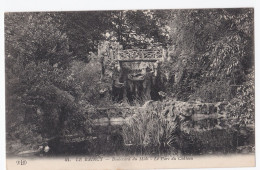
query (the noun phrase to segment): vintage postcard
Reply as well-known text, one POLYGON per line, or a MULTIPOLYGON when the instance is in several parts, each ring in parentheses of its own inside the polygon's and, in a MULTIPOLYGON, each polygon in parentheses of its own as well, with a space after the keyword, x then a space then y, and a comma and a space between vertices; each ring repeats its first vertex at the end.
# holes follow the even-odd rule
POLYGON ((254 18, 254 8, 219 8, 195 9, 167 9, 76 11, 28 12, 5 12, 4 17, 6 108, 6 165, 8 170, 47 169, 59 170, 76 169, 142 169, 175 168, 208 168, 251 167, 255 166, 255 103, 254 18))

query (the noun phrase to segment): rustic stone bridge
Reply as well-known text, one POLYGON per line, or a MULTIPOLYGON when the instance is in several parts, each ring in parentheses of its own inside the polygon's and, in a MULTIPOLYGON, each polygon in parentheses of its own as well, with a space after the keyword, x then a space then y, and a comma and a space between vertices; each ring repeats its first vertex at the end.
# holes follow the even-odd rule
POLYGON ((111 65, 108 67, 114 68, 110 75, 113 80, 112 87, 118 91, 122 91, 119 93, 123 95, 121 96, 116 92, 115 98, 119 101, 133 100, 133 98, 138 98, 142 100, 156 99, 151 96, 152 85, 156 86, 156 79, 158 72, 158 65, 159 63, 167 60, 168 54, 167 50, 161 47, 156 47, 148 49, 127 49, 123 50, 119 44, 111 44, 111 42, 104 42, 103 44, 101 43, 98 48, 98 56, 102 65, 101 78, 102 81, 106 75, 106 65, 111 65))

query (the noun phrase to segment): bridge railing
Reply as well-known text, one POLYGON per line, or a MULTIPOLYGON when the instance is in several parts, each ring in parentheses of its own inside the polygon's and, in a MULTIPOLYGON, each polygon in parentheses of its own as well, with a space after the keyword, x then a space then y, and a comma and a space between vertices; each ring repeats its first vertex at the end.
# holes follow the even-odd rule
POLYGON ((119 60, 123 60, 140 59, 155 59, 159 60, 166 56, 165 50, 161 48, 159 49, 132 49, 122 50, 118 51, 118 54, 117 59, 119 60))

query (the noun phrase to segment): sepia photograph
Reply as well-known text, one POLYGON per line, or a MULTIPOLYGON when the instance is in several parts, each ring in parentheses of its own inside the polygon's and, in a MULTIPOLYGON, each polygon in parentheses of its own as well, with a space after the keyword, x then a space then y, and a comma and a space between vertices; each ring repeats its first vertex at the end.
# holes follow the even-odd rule
MULTIPOLYGON (((255 65, 254 8, 194 8, 192 9, 154 9, 130 10, 61 11, 4 12, 5 92, 6 152, 7 168, 14 169, 19 165, 29 166, 31 160, 52 160, 59 159, 63 162, 80 162, 80 166, 92 162, 121 162, 128 161, 130 165, 137 162, 176 161, 158 168, 176 168, 174 164, 187 169, 189 162, 211 157, 218 157, 225 160, 231 157, 249 157, 249 161, 240 162, 241 166, 255 166, 255 65), (12 167, 7 160, 11 160, 12 167)), ((230 162, 226 161, 223 166, 229 167, 230 162)), ((198 163, 197 168, 207 167, 198 163)))

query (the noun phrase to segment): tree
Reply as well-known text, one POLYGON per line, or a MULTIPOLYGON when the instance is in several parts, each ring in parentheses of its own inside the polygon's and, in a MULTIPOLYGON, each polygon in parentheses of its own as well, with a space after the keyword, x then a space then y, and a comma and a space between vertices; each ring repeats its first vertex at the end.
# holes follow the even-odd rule
POLYGON ((87 63, 90 59, 88 56, 90 52, 97 52, 98 44, 99 41, 105 39, 104 34, 111 26, 110 18, 109 12, 105 11, 101 11, 97 12, 93 11, 84 11, 80 12, 54 12, 50 14, 55 22, 59 24, 59 29, 65 31, 68 38, 69 49, 72 54, 74 59, 83 61, 87 63))
POLYGON ((43 61, 48 61, 51 65, 55 65, 55 64, 59 67, 64 67, 68 62, 70 58, 68 39, 67 34, 59 29, 60 25, 55 22, 52 18, 50 13, 7 13, 5 16, 5 20, 6 52, 9 61, 11 57, 22 62, 23 66, 32 61, 34 61, 36 64, 43 61))
MULTIPOLYGON (((212 83, 216 85, 221 81, 228 82, 227 86, 233 86, 241 85, 245 80, 245 76, 252 67, 254 55, 253 50, 253 9, 210 9, 208 10, 196 9, 190 10, 173 10, 170 15, 171 21, 169 25, 171 29, 170 35, 174 41, 173 45, 175 45, 175 52, 172 56, 173 60, 181 60, 185 59, 187 63, 181 69, 186 71, 184 77, 190 77, 188 82, 180 81, 181 85, 186 87, 190 86, 198 90, 204 84, 212 83)), ((212 91, 217 88, 217 86, 213 87, 212 91)), ((194 92, 190 91, 190 95, 194 92)), ((173 70, 172 73, 177 72, 173 70)))
POLYGON ((107 30, 107 39, 110 40, 119 42, 123 47, 125 49, 138 47, 139 48, 146 48, 152 44, 160 43, 160 45, 166 46, 168 39, 169 39, 167 27, 165 22, 160 22, 161 18, 164 15, 159 15, 159 11, 141 10, 129 10, 125 11, 110 11, 110 20, 112 27, 107 30))
POLYGON ((6 49, 6 108, 7 128, 8 138, 15 140, 28 145, 34 146, 52 137, 66 134, 74 132, 81 133, 86 133, 85 128, 89 127, 88 126, 83 106, 78 103, 76 99, 78 90, 73 81, 68 78, 71 74, 69 67, 69 62, 71 59, 67 35, 59 30, 59 24, 55 23, 49 13, 7 13, 5 19, 6 49))

